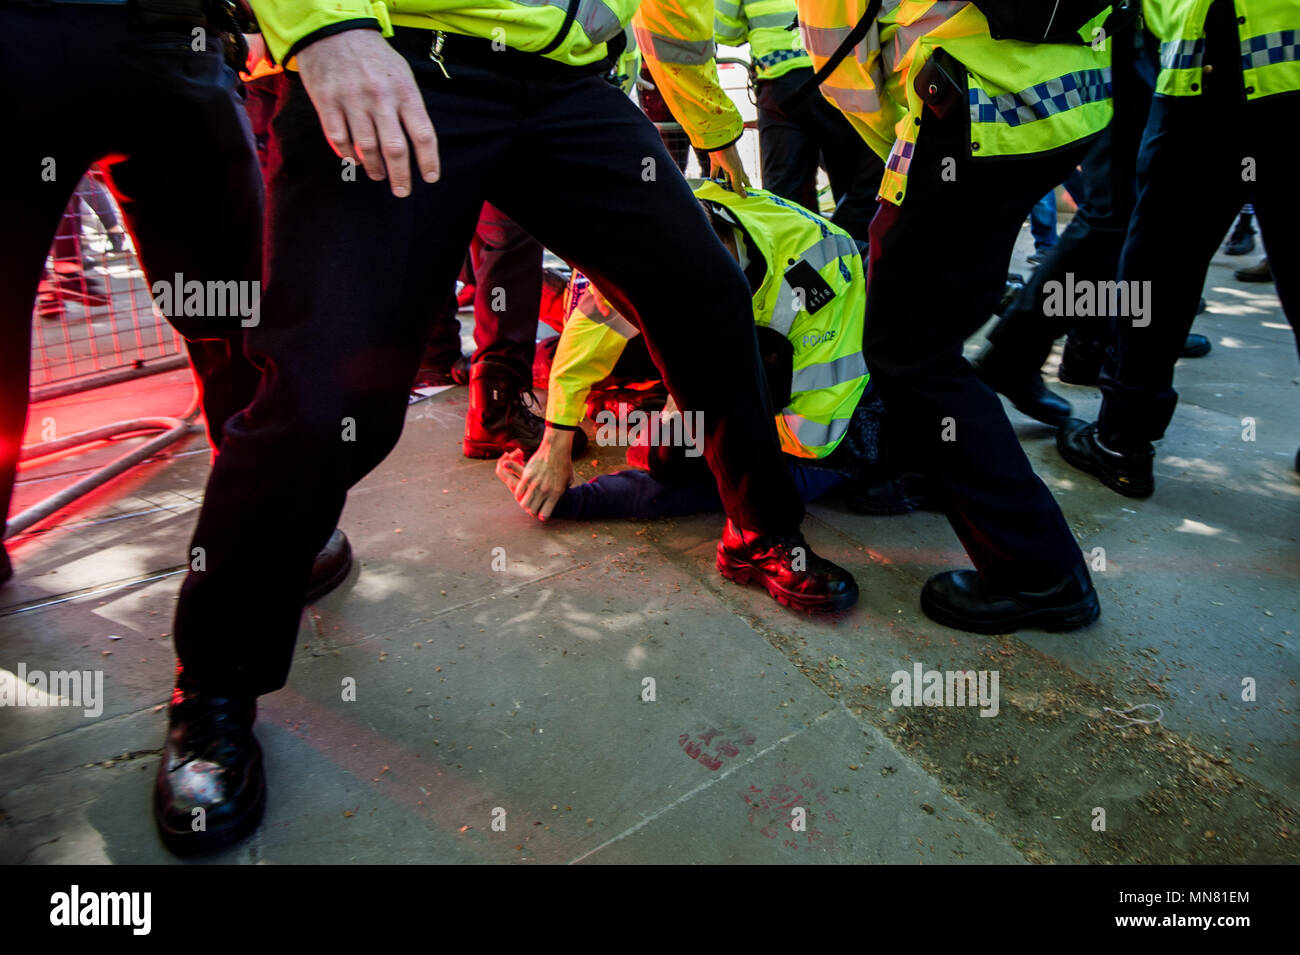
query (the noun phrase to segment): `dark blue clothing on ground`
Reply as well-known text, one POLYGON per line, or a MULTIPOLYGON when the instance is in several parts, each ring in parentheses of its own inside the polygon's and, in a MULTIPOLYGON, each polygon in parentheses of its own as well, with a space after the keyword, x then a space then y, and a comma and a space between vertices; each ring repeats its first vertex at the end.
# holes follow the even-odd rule
MULTIPOLYGON (((714 480, 680 485, 664 484, 644 470, 630 469, 603 475, 566 491, 552 513, 552 517, 580 520, 627 518, 634 519, 681 516, 722 510, 722 502, 714 480)), ((799 493, 805 502, 815 501, 848 479, 843 473, 804 465, 791 460, 787 463, 799 493)))

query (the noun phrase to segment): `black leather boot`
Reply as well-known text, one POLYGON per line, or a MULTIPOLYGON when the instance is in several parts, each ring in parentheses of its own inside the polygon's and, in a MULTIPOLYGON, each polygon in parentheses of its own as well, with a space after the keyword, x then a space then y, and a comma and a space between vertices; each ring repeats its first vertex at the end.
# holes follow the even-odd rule
MULTIPOLYGON (((517 448, 522 449, 526 457, 530 457, 540 445, 545 429, 545 421, 528 406, 538 406, 531 390, 531 381, 504 362, 487 358, 472 366, 470 374, 470 405, 467 413, 463 449, 465 456, 473 458, 494 458, 517 448)), ((574 433, 572 456, 576 459, 587 447, 587 435, 579 428, 574 433)))
POLYGON ((1251 225, 1252 215, 1246 212, 1242 212, 1237 220, 1233 230, 1225 244, 1224 251, 1226 255, 1243 255, 1251 252, 1255 249, 1254 230, 1251 225))
POLYGON ((526 456, 531 456, 539 446, 545 429, 545 421, 529 408, 524 393, 531 384, 505 363, 489 358, 472 365, 470 376, 470 400, 463 443, 463 453, 470 458, 494 458, 517 448, 522 449, 526 456))
POLYGON ((1234 277, 1240 282, 1269 282, 1273 280, 1268 258, 1266 256, 1253 266, 1248 266, 1234 270, 1234 277))
POLYGON ((1198 334, 1188 334, 1181 352, 1181 358, 1199 358, 1209 354, 1212 349, 1212 344, 1206 336, 1198 334))
POLYGON ((1069 401, 1050 391, 1043 381, 1040 371, 1036 368, 1013 372, 1002 365, 995 356, 994 349, 990 346, 971 363, 975 373, 988 387, 1008 398, 1015 407, 1024 414, 1052 427, 1058 427, 1072 416, 1072 407, 1069 401))
POLYGON ((812 612, 834 612, 850 608, 858 599, 858 588, 852 574, 835 564, 816 555, 799 533, 787 536, 761 535, 742 530, 728 520, 717 550, 717 568, 724 576, 738 583, 759 582, 778 603, 795 609, 812 612))
POLYGON ((252 730, 256 714, 256 700, 211 696, 177 687, 168 711, 169 729, 155 785, 154 816, 162 840, 176 854, 211 852, 244 838, 257 827, 265 809, 266 791, 262 752, 252 730))
POLYGON ((332 591, 347 578, 353 565, 352 551, 348 539, 340 529, 336 528, 332 533, 324 548, 315 557, 308 591, 304 602, 309 605, 332 591))
POLYGON ((1108 487, 1125 496, 1133 498, 1148 498, 1154 493, 1153 465, 1155 453, 1150 444, 1141 449, 1121 451, 1106 446, 1100 439, 1097 432, 1097 424, 1072 418, 1057 434, 1058 451, 1067 463, 1098 478, 1108 487))
POLYGON ((941 573, 929 579, 921 592, 921 606, 926 615, 940 624, 965 631, 984 634, 1010 633, 1022 628, 1037 627, 1051 631, 1063 631, 1081 628, 1095 621, 1100 615, 1099 601, 1085 566, 1081 563, 1055 586, 1040 592, 1018 591, 999 592, 988 589, 976 570, 960 570, 941 573))

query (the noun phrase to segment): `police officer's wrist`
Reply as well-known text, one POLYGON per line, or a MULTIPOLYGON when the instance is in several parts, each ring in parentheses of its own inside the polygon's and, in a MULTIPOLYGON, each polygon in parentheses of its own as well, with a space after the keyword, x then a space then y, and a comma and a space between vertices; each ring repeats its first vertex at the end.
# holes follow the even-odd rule
POLYGON ((382 32, 379 21, 372 18, 359 18, 327 25, 311 33, 295 42, 286 53, 282 62, 287 63, 306 48, 316 42, 349 30, 362 29, 371 29, 377 32, 382 32))

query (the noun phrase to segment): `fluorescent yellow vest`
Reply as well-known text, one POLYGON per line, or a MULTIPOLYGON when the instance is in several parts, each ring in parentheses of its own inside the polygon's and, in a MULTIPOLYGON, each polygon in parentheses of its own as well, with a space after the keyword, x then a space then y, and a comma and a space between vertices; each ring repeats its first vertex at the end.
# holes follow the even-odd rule
MULTIPOLYGON (((633 22, 637 43, 667 104, 698 148, 718 149, 738 140, 744 125, 738 110, 718 83, 714 55, 712 0, 576 0, 576 16, 557 46, 544 56, 577 67, 606 58, 606 43, 633 22)), ((390 35, 393 26, 437 30, 489 40, 523 52, 538 52, 548 47, 564 26, 568 0, 275 0, 250 0, 272 55, 281 63, 296 45, 321 29, 351 22, 368 22, 390 35)))
POLYGON ((810 68, 811 61, 803 47, 801 35, 797 29, 790 29, 796 18, 796 0, 715 0, 715 36, 718 42, 732 46, 749 45, 751 60, 759 80, 771 80, 799 68, 810 68))
MULTIPOLYGON (((1247 99, 1251 100, 1281 93, 1300 91, 1300 4, 1292 0, 1234 0, 1240 43, 1244 85, 1247 99)), ((1200 95, 1205 31, 1210 0, 1144 0, 1143 11, 1147 27, 1161 42, 1161 71, 1158 78, 1156 93, 1175 96, 1200 95)))
MULTIPOLYGON (((755 188, 743 200, 714 181, 693 182, 696 197, 722 206, 745 230, 766 264, 764 281, 753 297, 754 322, 784 333, 795 348, 791 403, 776 417, 782 449, 794 457, 823 458, 839 444, 869 379, 862 352, 866 282, 856 244, 844 231, 795 204, 755 188), (826 301, 824 289, 804 287, 797 277, 811 268, 833 295, 826 301)), ((611 372, 628 340, 639 332, 591 286, 571 306, 552 366, 546 409, 547 421, 572 427, 582 420, 591 386, 611 372)))
MULTIPOLYGON (((1022 155, 1054 150, 1096 133, 1108 124, 1112 113, 1109 45, 1034 44, 991 38, 987 20, 974 4, 960 0, 885 0, 876 26, 829 76, 820 91, 843 112, 869 145, 887 162, 879 197, 898 205, 905 200, 907 171, 926 109, 913 88, 915 77, 939 46, 965 66, 968 75, 969 147, 971 157, 1022 155)), ((805 46, 818 69, 863 15, 868 0, 797 0, 805 46)), ((1109 12, 1105 10, 1079 33, 1088 39, 1109 12)))
POLYGON ((705 181, 694 189, 698 199, 724 207, 737 220, 767 265, 764 281, 753 297, 755 322, 784 334, 794 348, 794 367, 791 402, 778 413, 776 421, 783 451, 799 457, 820 458, 830 454, 843 438, 869 378, 862 350, 865 304, 865 281, 858 247, 849 234, 793 202, 755 188, 743 199, 714 181, 705 181), (813 272, 823 285, 807 281, 813 272))

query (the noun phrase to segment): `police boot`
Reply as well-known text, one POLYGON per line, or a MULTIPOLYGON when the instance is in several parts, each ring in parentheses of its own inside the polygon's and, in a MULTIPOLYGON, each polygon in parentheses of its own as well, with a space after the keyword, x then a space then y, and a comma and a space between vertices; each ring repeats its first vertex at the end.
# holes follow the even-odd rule
POLYGON ((1148 498, 1154 493, 1153 465, 1155 452, 1149 441, 1130 449, 1113 448, 1101 440, 1096 422, 1090 423, 1072 418, 1057 434, 1057 447, 1062 458, 1074 467, 1099 478, 1105 485, 1118 493, 1131 498, 1148 498))
POLYGON ((1225 244, 1224 253, 1230 255, 1243 255, 1251 252, 1255 249, 1254 231, 1252 227, 1252 213, 1242 212, 1237 220, 1233 230, 1225 244))
POLYGON ((1058 379, 1064 383, 1088 386, 1097 386, 1101 368, 1105 358, 1105 346, 1095 341, 1080 341, 1068 335, 1064 344, 1062 356, 1058 372, 1058 379))
POLYGON ((1240 282, 1269 282, 1273 280, 1268 258, 1266 256, 1254 265, 1241 268, 1234 271, 1234 277, 1240 282))
POLYGON ((926 615, 942 625, 970 632, 985 634, 1009 633, 1025 627, 1036 627, 1051 631, 1072 630, 1087 626, 1100 616, 1099 600, 1085 566, 1081 563, 1054 586, 1042 591, 1012 591, 989 587, 974 569, 943 572, 929 579, 922 590, 921 605, 926 615))
POLYGON ((859 591, 855 581, 849 572, 812 552, 801 534, 782 535, 761 535, 740 529, 729 519, 717 549, 717 566, 722 575, 738 583, 758 582, 778 602, 794 609, 812 612, 832 612, 844 610, 856 603, 859 591))
POLYGON ((463 453, 470 458, 494 458, 517 448, 523 450, 525 456, 531 456, 540 444, 545 428, 544 420, 532 411, 529 405, 537 403, 529 388, 530 382, 508 364, 493 358, 486 358, 470 366, 470 398, 463 443, 463 453))
POLYGON ((1048 389, 1038 368, 1012 369, 998 359, 994 348, 990 344, 972 364, 975 374, 992 389, 1008 398, 1015 407, 1024 414, 1052 427, 1058 427, 1072 416, 1072 407, 1068 401, 1048 389))
POLYGON ((177 855, 214 851, 244 838, 258 826, 265 808, 266 790, 262 752, 252 730, 256 714, 256 699, 210 696, 183 686, 183 674, 168 709, 169 728, 156 780, 153 806, 156 825, 165 845, 177 855))

